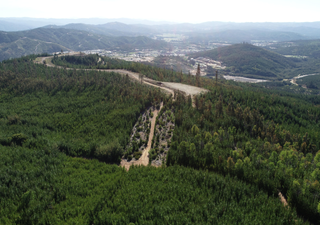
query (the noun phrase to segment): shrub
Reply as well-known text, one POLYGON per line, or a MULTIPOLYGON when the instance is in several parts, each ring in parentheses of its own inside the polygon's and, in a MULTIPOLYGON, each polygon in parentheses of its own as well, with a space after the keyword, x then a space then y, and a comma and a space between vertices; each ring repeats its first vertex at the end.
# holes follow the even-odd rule
POLYGON ((134 154, 133 155, 136 160, 137 160, 141 157, 142 153, 141 151, 137 151, 139 152, 134 152, 134 154))
POLYGON ((106 145, 101 145, 103 146, 98 147, 94 155, 100 160, 102 161, 111 162, 117 162, 123 154, 123 149, 120 145, 117 138, 114 141, 106 145))
POLYGON ((26 141, 28 137, 25 135, 21 133, 17 133, 19 134, 13 134, 11 138, 8 139, 12 142, 10 143, 14 143, 18 145, 22 146, 22 143, 26 141))

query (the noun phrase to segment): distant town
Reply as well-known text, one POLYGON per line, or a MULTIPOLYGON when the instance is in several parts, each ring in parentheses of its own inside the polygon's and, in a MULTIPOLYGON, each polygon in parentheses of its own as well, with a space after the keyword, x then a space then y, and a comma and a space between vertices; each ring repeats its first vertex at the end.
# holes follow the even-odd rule
MULTIPOLYGON (((198 64, 200 65, 201 75, 204 76, 207 74, 207 69, 210 65, 213 68, 225 69, 225 66, 222 66, 222 62, 217 61, 203 57, 193 58, 189 59, 188 54, 209 50, 219 47, 230 45, 231 44, 219 43, 209 43, 208 45, 192 44, 172 47, 172 49, 168 50, 139 49, 134 50, 129 52, 120 51, 118 50, 98 49, 82 51, 82 53, 87 54, 97 54, 101 56, 105 56, 113 58, 116 58, 127 61, 140 62, 152 62, 157 57, 180 57, 188 63, 192 67, 188 70, 192 75, 196 74, 198 64)), ((163 40, 169 42, 178 41, 172 37, 171 39, 163 38, 163 40)), ((72 52, 64 51, 63 53, 67 54, 72 52)), ((61 54, 61 52, 56 52, 52 54, 61 54)), ((154 39, 160 39, 158 36, 154 39)), ((180 40, 183 40, 182 36, 180 40)))

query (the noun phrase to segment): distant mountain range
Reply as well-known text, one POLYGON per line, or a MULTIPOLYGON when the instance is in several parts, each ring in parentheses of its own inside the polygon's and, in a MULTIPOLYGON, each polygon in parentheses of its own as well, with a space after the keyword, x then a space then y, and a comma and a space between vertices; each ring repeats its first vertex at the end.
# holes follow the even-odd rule
POLYGON ((51 25, 46 26, 45 28, 61 28, 70 29, 81 30, 94 33, 99 34, 110 36, 142 36, 140 35, 147 36, 152 35, 156 33, 157 33, 157 31, 147 27, 144 27, 136 25, 129 25, 122 23, 116 22, 113 22, 104 24, 97 25, 83 24, 79 23, 75 24, 69 24, 61 26, 51 25))
POLYGON ((78 30, 61 28, 38 28, 33 30, 14 32, 0 32, 0 61, 10 58, 19 57, 23 55, 46 52, 50 53, 62 50, 67 50, 80 51, 97 49, 120 50, 129 51, 133 49, 165 49, 170 45, 163 41, 154 40, 150 38, 142 36, 134 37, 124 37, 126 36, 117 37, 107 36, 78 30))
POLYGON ((0 31, 19 31, 26 30, 34 28, 35 27, 25 24, 16 23, 12 22, 4 21, 0 20, 0 31))
POLYGON ((104 18, 91 18, 69 19, 56 19, 34 18, 0 18, 0 30, 5 31, 20 31, 24 30, 37 28, 46 26, 51 25, 63 26, 69 24, 78 24, 80 23, 85 24, 96 25, 116 22, 130 25, 133 24, 151 25, 170 24, 175 24, 167 21, 160 21, 156 22, 156 21, 143 20, 123 18, 110 18, 112 19, 104 18), (7 25, 10 24, 10 26, 7 25))
POLYGON ((261 23, 246 23, 224 22, 218 22, 214 21, 195 24, 189 23, 175 23, 164 21, 157 22, 153 21, 122 18, 112 19, 93 18, 67 19, 49 19, 27 18, 0 18, 0 30, 5 31, 19 31, 52 25, 59 26, 67 26, 64 28, 69 28, 88 31, 97 33, 109 35, 107 31, 103 31, 100 29, 110 29, 125 32, 124 35, 136 35, 138 34, 149 35, 157 33, 204 33, 214 33, 232 30, 248 31, 253 30, 265 32, 290 32, 300 36, 304 39, 311 39, 320 38, 320 22, 311 22, 273 23, 269 22, 261 23), (89 26, 85 28, 81 28, 81 26, 89 26))
POLYGON ((284 41, 299 40, 308 39, 308 37, 302 35, 297 33, 277 31, 266 30, 223 30, 225 31, 205 32, 201 33, 195 32, 189 35, 188 41, 191 43, 212 42, 220 42, 237 43, 241 42, 264 41, 284 41))

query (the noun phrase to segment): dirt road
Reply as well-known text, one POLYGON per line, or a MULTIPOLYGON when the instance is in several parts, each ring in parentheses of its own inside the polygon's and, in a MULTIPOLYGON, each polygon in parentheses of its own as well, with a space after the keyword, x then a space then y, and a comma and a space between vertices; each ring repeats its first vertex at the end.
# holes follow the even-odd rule
MULTIPOLYGON (((198 94, 207 92, 208 90, 201 88, 189 85, 179 83, 167 82, 161 82, 153 80, 149 78, 144 78, 143 83, 147 85, 157 87, 174 96, 174 91, 179 91, 186 94, 191 96, 193 101, 193 96, 198 94)), ((160 108, 161 109, 153 111, 153 117, 151 123, 149 138, 147 146, 144 150, 141 157, 137 161, 127 162, 127 160, 122 160, 120 165, 125 167, 128 171, 131 165, 143 165, 147 166, 149 163, 149 152, 151 148, 151 145, 154 134, 154 129, 156 121, 156 117, 163 106, 162 102, 160 108)), ((119 69, 76 69, 79 70, 94 70, 104 72, 115 72, 123 75, 127 75, 131 78, 140 81, 139 74, 130 71, 119 69)), ((60 66, 56 66, 51 62, 52 56, 48 57, 37 58, 34 63, 44 63, 50 67, 54 67, 63 68, 60 66)), ((69 70, 73 70, 73 68, 65 68, 69 70)), ((77 53, 72 53, 75 54, 77 53)))
MULTIPOLYGON (((153 80, 149 78, 143 78, 143 83, 148 85, 151 86, 158 87, 168 93, 173 95, 174 97, 174 91, 179 91, 192 96, 202 93, 208 92, 208 90, 206 89, 193 86, 179 83, 169 82, 160 82, 153 80)), ((139 74, 137 73, 121 69, 76 69, 79 70, 93 70, 105 72, 115 72, 124 75, 128 74, 128 76, 136 80, 139 80, 139 74)), ((51 60, 52 56, 48 57, 43 57, 40 59, 38 58, 34 61, 37 63, 42 63, 45 61, 47 66, 51 67, 55 67, 62 68, 62 67, 52 64, 51 60)), ((69 55, 76 54, 80 54, 78 53, 72 53, 69 55)), ((74 70, 71 68, 66 68, 69 70, 74 70)))
POLYGON ((141 157, 140 156, 139 160, 133 161, 128 162, 127 160, 123 159, 122 160, 120 166, 125 167, 128 171, 131 165, 142 165, 147 166, 149 163, 149 152, 151 148, 152 140, 154 135, 154 131, 157 115, 158 117, 158 114, 162 108, 163 107, 163 103, 161 103, 160 108, 159 110, 155 109, 153 112, 153 117, 151 121, 151 125, 149 137, 148 141, 147 146, 144 150, 141 157))
MULTIPOLYGON (((291 83, 295 85, 299 85, 296 83, 296 79, 298 79, 309 76, 318 75, 320 74, 308 74, 306 75, 299 75, 291 79, 290 82, 291 83)), ((304 88, 307 88, 306 85, 301 86, 304 88)))

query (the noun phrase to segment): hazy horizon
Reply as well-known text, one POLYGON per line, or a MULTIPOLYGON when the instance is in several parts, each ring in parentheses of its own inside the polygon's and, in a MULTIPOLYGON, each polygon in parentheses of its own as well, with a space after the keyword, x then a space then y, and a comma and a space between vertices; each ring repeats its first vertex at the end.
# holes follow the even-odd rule
POLYGON ((158 21, 178 23, 201 23, 210 21, 233 22, 237 23, 250 22, 311 22, 320 21, 318 14, 320 7, 320 2, 317 0, 307 0, 303 2, 296 0, 267 0, 269 1, 246 0, 242 1, 228 0, 221 2, 211 2, 200 0, 194 3, 190 3, 183 1, 174 1, 164 0, 160 3, 143 0, 132 1, 126 0, 114 1, 116 0, 91 0, 89 4, 80 4, 76 1, 72 0, 68 1, 57 0, 49 7, 39 0, 21 1, 23 0, 3 1, 0 11, 1 18, 24 18, 63 19, 87 19, 91 18, 114 19, 128 18, 138 20, 158 21))

